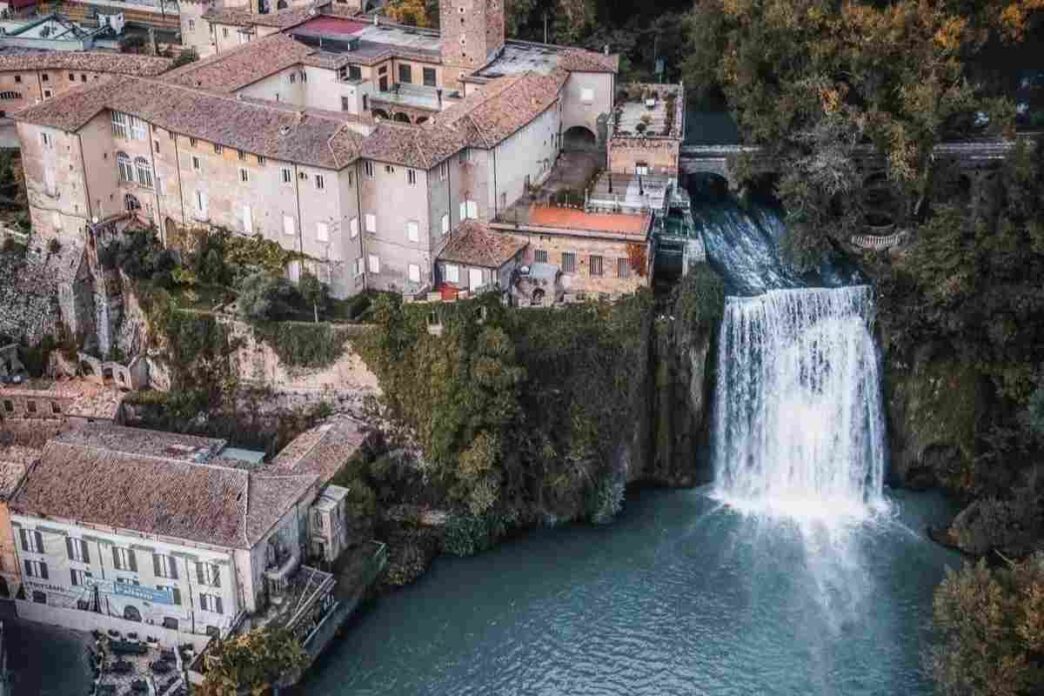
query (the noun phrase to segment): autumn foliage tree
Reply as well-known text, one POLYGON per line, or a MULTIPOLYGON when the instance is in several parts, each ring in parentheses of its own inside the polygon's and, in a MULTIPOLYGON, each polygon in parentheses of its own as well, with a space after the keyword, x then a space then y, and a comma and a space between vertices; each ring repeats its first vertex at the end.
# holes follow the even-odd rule
POLYGON ((270 693, 272 689, 285 676, 292 673, 304 664, 305 655, 300 645, 290 632, 278 627, 252 630, 217 642, 205 658, 206 669, 205 680, 200 690, 203 696, 260 696, 270 693))

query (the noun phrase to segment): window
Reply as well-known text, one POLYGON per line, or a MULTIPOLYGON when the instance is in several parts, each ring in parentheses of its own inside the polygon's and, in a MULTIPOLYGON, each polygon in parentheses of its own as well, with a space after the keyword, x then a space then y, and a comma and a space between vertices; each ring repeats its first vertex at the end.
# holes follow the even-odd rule
POLYGON ((352 171, 348 171, 347 174, 347 183, 349 188, 353 187, 354 185, 354 174, 352 171))
POLYGON ((260 155, 256 155, 256 161, 259 166, 264 166, 265 164, 265 157, 260 155))
POLYGON ((603 257, 598 255, 591 255, 589 258, 589 272, 591 276, 603 276, 603 257))
POLYGON ((295 235, 295 222, 293 217, 284 215, 283 220, 283 228, 284 234, 290 236, 295 235))
POLYGON ((477 219, 478 215, 477 205, 476 201, 467 200, 460 202, 460 219, 477 219))
POLYGON ((74 82, 76 79, 76 77, 74 73, 69 73, 68 75, 69 81, 74 82))
POLYGON ((281 179, 283 183, 292 183, 292 174, 290 169, 285 167, 281 169, 281 179))
POLYGON ((13 412, 14 408, 12 400, 4 400, 3 404, 5 412, 13 412))
POLYGON ((449 283, 459 283, 460 277, 460 269, 457 265, 451 264, 447 264, 444 266, 445 274, 445 281, 449 283))
POLYGON ((24 563, 25 573, 27 577, 42 579, 49 579, 47 563, 35 560, 25 560, 24 563))
POLYGON ((153 177, 151 165, 149 161, 143 157, 139 157, 135 159, 135 167, 137 174, 137 181, 142 187, 149 188, 153 188, 153 177))
MULTIPOLYGON (((177 606, 182 606, 180 589, 175 586, 157 586, 158 590, 170 592, 173 604, 177 606)), ((164 622, 168 621, 164 618, 164 622)))
POLYGON ((123 182, 133 182, 135 179, 130 157, 126 153, 118 152, 116 157, 119 173, 119 179, 123 182))
POLYGON ((534 263, 548 263, 548 254, 546 250, 534 250, 534 263))
POLYGON ((401 64, 397 67, 399 68, 398 73, 400 83, 412 83, 412 67, 408 64, 401 64))
POLYGON ((448 176, 448 164, 444 162, 440 164, 439 173, 439 181, 445 181, 448 176))
POLYGON ((82 83, 86 83, 87 81, 87 75, 85 74, 81 74, 81 81, 82 83))
POLYGON ((206 562, 197 562, 197 579, 200 584, 217 588, 221 587, 220 576, 220 568, 217 564, 206 562))
POLYGON ((394 174, 395 170, 395 168, 391 165, 385 165, 385 169, 386 173, 390 174, 394 174))
POLYGON ((222 30, 222 34, 223 38, 228 38, 229 34, 228 28, 223 26, 222 30))
POLYGON ((412 169, 407 169, 407 180, 408 184, 412 186, 416 185, 416 171, 412 169))
POLYGON ((160 145, 158 140, 154 140, 154 152, 159 153, 160 151, 160 145))
POLYGON ((223 613, 222 601, 220 597, 204 593, 199 594, 200 600, 200 608, 204 611, 220 614, 223 613))
POLYGON ((373 214, 365 214, 365 230, 369 233, 376 233, 377 231, 376 216, 373 214))
POLYGON ((369 272, 376 274, 380 272, 380 261, 378 256, 371 253, 368 257, 368 266, 369 272))
POLYGON ((415 264, 408 264, 408 278, 410 282, 416 283, 420 283, 421 277, 420 269, 419 265, 415 264))
POLYGON ((86 542, 81 539, 67 537, 66 542, 68 558, 73 561, 85 563, 90 563, 89 551, 86 542))
POLYGON ((223 146, 217 143, 213 144, 213 150, 215 154, 222 154, 223 152, 223 146))
POLYGON ((563 252, 561 259, 561 264, 563 273, 574 273, 576 261, 575 254, 571 252, 563 252))
POLYGON ((409 221, 407 224, 407 237, 410 242, 419 242, 419 224, 415 221, 409 221))
POLYGON ((44 82, 48 82, 49 80, 49 75, 45 73, 43 75, 42 73, 41 80, 44 82))
POLYGON ((314 179, 315 183, 315 187, 317 190, 321 190, 325 189, 325 181, 324 176, 320 174, 316 174, 314 179))
POLYGON ((202 215, 206 215, 207 210, 207 206, 206 195, 204 192, 197 190, 195 195, 196 199, 196 204, 197 212, 202 215))
POLYGON ((191 163, 192 169, 196 171, 200 171, 201 167, 200 160, 198 156, 191 156, 191 163))
POLYGON ((443 214, 441 218, 441 234, 444 235, 448 234, 450 229, 450 218, 449 214, 443 214))
POLYGON ((636 162, 636 174, 639 176, 648 176, 649 172, 649 168, 647 163, 643 162, 636 162))
POLYGON ((239 168, 239 175, 240 181, 245 183, 249 181, 249 171, 244 168, 239 168))
POLYGON ((176 560, 173 556, 158 553, 153 555, 153 565, 154 575, 157 577, 172 579, 178 579, 178 574, 176 560))
POLYGON ((53 144, 53 141, 49 133, 45 132, 41 132, 40 137, 41 142, 43 146, 47 148, 51 148, 53 144))
POLYGON ((296 82, 296 73, 292 72, 291 72, 288 77, 291 84, 295 84, 296 82))
POLYGON ((14 91, 4 91, 0 93, 0 100, 16 100, 21 98, 21 93, 14 91))
POLYGON ((252 234, 253 230, 252 223, 252 211, 250 205, 243 205, 242 210, 242 221, 244 232, 247 234, 252 234))
POLYGON ((147 136, 147 125, 143 120, 134 116, 128 116, 128 121, 131 131, 131 136, 136 140, 146 140, 147 136))
POLYGON ((237 158, 241 161, 245 161, 246 157, 246 153, 245 152, 241 150, 237 150, 237 158))
POLYGON ((361 68, 357 65, 348 65, 348 75, 349 79, 354 80, 360 80, 362 77, 361 68))
POLYGON ((197 142, 198 142, 196 138, 191 138, 190 136, 189 141, 189 145, 194 148, 197 144, 197 142))
POLYGON ((626 278, 630 277, 631 273, 630 261, 626 258, 621 258, 617 260, 617 274, 619 278, 626 278))
POLYGON ((41 532, 31 530, 21 529, 20 532, 21 542, 23 551, 34 553, 43 553, 43 544, 41 532))
POLYGON ((47 604, 46 593, 38 590, 34 590, 32 594, 32 600, 34 603, 47 604))
POLYGON ((580 92, 580 99, 581 103, 588 104, 593 104, 595 95, 593 89, 589 88, 582 88, 580 92))
POLYGON ((86 583, 86 579, 92 577, 91 572, 80 569, 72 568, 70 571, 71 584, 75 587, 83 587, 86 583))
POLYGON ((46 99, 50 98, 53 94, 52 90, 48 89, 44 89, 43 92, 43 98, 46 99))
POLYGON ((359 221, 357 217, 352 217, 349 223, 350 234, 350 238, 354 239, 358 236, 359 232, 359 221))
POLYGON ((114 567, 118 570, 137 572, 136 558, 133 550, 121 547, 113 547, 113 559, 114 567))
POLYGON ((466 148, 461 150, 458 156, 458 161, 461 163, 466 163, 470 161, 470 150, 466 148))
POLYGON ((327 223, 323 222, 317 222, 316 229, 316 237, 317 241, 322 242, 329 242, 329 229, 327 223))
POLYGON ((194 20, 190 19, 188 21, 188 27, 189 31, 194 31, 195 29, 195 24, 194 20))
MULTIPOLYGON (((26 409, 28 413, 37 413, 37 406, 35 401, 29 400, 26 405, 26 409)), ((60 215, 57 216, 57 221, 59 224, 54 225, 57 229, 60 225, 60 215)), ((58 210, 53 212, 58 213, 58 210)))
POLYGON ((424 67, 422 73, 423 71, 423 85, 432 87, 436 86, 436 69, 428 67, 424 67))
POLYGON ((354 276, 358 277, 363 274, 363 260, 361 257, 354 260, 353 269, 354 276))
POLYGON ((349 97, 343 96, 340 98, 341 106, 341 111, 350 111, 350 102, 349 97))
POLYGON ((365 175, 369 178, 373 178, 374 174, 373 163, 370 161, 364 161, 364 171, 365 175))
POLYGON ((21 75, 16 75, 14 80, 16 84, 17 83, 21 83, 22 82, 22 78, 21 75))

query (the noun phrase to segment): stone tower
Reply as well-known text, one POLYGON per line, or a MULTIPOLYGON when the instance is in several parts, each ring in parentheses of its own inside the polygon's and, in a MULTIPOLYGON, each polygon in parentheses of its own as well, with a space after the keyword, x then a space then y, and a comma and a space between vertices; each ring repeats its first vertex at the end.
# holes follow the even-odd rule
POLYGON ((444 69, 444 82, 449 86, 461 87, 461 78, 483 66, 500 52, 504 45, 505 29, 504 0, 440 0, 441 55, 444 69))

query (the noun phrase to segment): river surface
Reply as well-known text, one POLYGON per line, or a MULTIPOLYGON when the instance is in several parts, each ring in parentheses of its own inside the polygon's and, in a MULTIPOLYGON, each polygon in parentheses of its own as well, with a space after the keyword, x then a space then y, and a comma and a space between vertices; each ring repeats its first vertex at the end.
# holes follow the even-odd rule
POLYGON ((932 590, 956 557, 925 539, 925 525, 944 521, 949 511, 939 497, 901 492, 887 497, 894 512, 850 530, 845 557, 824 559, 812 551, 796 526, 739 514, 712 499, 710 490, 648 491, 632 492, 622 515, 612 525, 541 530, 474 558, 440 558, 418 583, 377 601, 325 655, 301 690, 309 695, 521 695, 846 694, 914 695, 931 693, 921 660, 928 634, 932 590), (858 576, 857 588, 838 593, 830 578, 858 576))

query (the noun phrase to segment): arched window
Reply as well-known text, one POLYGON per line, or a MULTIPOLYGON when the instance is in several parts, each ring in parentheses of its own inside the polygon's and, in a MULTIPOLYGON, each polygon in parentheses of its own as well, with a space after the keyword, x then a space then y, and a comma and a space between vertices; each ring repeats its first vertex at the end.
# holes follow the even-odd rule
POLYGON ((137 173, 137 180, 140 185, 147 188, 153 188, 153 182, 152 169, 148 160, 142 156, 135 159, 135 166, 137 173))
POLYGON ((124 198, 124 207, 128 212, 132 212, 136 210, 140 210, 141 206, 139 202, 136 197, 130 194, 126 194, 124 198))
POLYGON ((119 171, 119 179, 123 182, 135 182, 134 174, 130 158, 126 153, 118 152, 116 158, 119 171))
POLYGON ((131 621, 138 622, 142 621, 141 613, 136 607, 132 605, 127 605, 124 610, 124 619, 131 621))

